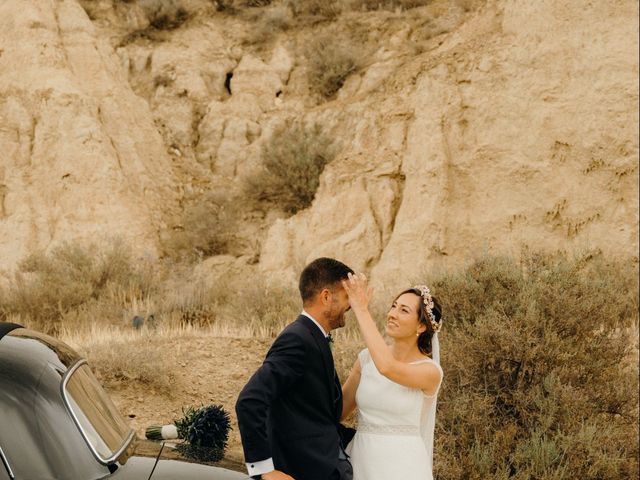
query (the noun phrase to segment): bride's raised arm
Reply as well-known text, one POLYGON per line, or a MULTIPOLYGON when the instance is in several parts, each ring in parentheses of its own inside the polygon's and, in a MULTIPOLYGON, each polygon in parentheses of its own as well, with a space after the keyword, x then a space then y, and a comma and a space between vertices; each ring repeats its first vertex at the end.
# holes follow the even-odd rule
POLYGON ((423 390, 426 394, 430 395, 436 392, 442 376, 441 370, 434 362, 408 363, 396 360, 379 331, 370 313, 368 308, 373 292, 364 274, 349 274, 348 280, 341 282, 349 297, 349 302, 358 322, 362 335, 371 357, 378 371, 383 375, 393 381, 402 385, 423 390))

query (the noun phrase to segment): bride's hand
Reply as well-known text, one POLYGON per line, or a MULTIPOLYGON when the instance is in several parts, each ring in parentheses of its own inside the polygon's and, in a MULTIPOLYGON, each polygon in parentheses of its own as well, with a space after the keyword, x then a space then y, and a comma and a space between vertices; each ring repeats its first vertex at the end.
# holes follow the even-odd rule
POLYGON ((361 310, 366 310, 372 297, 373 291, 372 287, 369 286, 366 276, 362 273, 352 274, 350 273, 347 280, 342 281, 343 286, 349 297, 349 303, 354 312, 361 310))

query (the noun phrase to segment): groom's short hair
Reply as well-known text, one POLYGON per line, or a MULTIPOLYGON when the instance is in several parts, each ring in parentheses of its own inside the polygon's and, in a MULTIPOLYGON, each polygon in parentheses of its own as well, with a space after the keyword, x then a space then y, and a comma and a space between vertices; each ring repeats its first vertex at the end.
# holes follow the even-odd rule
POLYGON ((332 258, 322 257, 314 260, 304 268, 300 276, 299 285, 300 294, 304 303, 314 298, 319 292, 325 288, 331 288, 342 280, 347 279, 349 273, 354 273, 351 268, 339 261, 332 258))

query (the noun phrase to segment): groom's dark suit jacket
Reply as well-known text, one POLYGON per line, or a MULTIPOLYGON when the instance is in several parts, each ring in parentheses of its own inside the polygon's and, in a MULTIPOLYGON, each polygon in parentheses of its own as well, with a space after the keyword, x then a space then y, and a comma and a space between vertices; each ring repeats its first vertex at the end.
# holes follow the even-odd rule
POLYGON ((333 359, 328 342, 318 327, 306 316, 301 315, 283 330, 271 347, 262 365, 251 378, 240 394, 236 405, 236 409, 246 462, 251 463, 273 458, 275 468, 292 476, 297 480, 327 480, 336 468, 340 443, 340 428, 339 421, 342 409, 342 397, 340 383, 335 371, 333 359))

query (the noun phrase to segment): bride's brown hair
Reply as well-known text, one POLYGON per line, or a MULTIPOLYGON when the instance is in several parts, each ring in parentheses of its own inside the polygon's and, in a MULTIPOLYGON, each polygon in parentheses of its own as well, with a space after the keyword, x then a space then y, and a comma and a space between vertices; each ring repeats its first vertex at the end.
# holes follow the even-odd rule
MULTIPOLYGON (((397 295, 396 300, 402 295, 406 293, 411 293, 419 297, 419 307, 418 322, 421 324, 426 326, 426 330, 419 335, 417 341, 420 352, 431 357, 432 349, 432 339, 434 331, 430 316, 423 301, 422 292, 416 288, 410 288, 397 295)), ((440 304, 436 297, 432 295, 433 305, 432 312, 437 323, 440 323, 442 316, 442 309, 440 304)))

